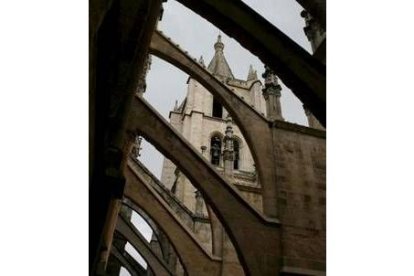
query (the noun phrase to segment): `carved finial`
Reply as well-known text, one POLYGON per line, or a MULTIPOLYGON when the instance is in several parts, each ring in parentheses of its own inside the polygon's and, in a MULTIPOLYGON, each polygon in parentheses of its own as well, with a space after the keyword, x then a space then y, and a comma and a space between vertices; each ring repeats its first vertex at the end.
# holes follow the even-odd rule
POLYGON ((202 54, 199 59, 199 62, 204 68, 205 66, 204 60, 202 54))
POLYGON ((179 110, 178 109, 178 100, 175 100, 174 112, 175 111, 179 110))
POLYGON ((217 41, 214 45, 215 50, 218 51, 223 51, 224 47, 224 43, 223 45, 221 38, 221 36, 219 33, 217 40, 217 41))
POLYGON ((277 77, 273 70, 271 69, 266 65, 265 66, 265 71, 262 75, 262 76, 265 80, 265 85, 266 87, 273 86, 279 86, 278 82, 278 78, 277 77))
POLYGON ((253 67, 254 66, 250 65, 248 74, 247 81, 256 80, 258 79, 257 75, 257 71, 253 69, 253 67))
POLYGON ((138 136, 136 136, 135 139, 132 151, 133 151, 133 155, 134 154, 136 159, 138 159, 141 155, 140 151, 142 150, 141 144, 142 142, 142 137, 138 136))
POLYGON ((265 80, 264 87, 262 90, 266 103, 267 116, 271 121, 276 120, 283 120, 281 105, 280 100, 282 87, 278 83, 278 79, 276 75, 273 70, 269 67, 265 65, 265 72, 261 75, 265 80))

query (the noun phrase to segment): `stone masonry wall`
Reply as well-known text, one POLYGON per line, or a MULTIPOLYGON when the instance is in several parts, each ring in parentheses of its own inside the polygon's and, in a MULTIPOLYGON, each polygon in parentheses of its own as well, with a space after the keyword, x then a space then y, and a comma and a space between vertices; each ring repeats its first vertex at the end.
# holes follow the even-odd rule
POLYGON ((324 137, 324 132, 313 132, 319 135, 311 135, 280 129, 274 129, 274 146, 276 157, 276 168, 278 192, 278 199, 279 217, 282 223, 282 235, 283 253, 285 260, 285 265, 318 270, 324 269, 326 254, 325 248, 326 244, 326 183, 326 141, 324 137))

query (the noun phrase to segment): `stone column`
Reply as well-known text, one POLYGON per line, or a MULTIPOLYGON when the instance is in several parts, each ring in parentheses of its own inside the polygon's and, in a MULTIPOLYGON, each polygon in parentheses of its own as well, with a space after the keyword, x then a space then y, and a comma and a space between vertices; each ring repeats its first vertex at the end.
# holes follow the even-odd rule
POLYGON ((233 178, 234 155, 233 144, 233 131, 232 120, 230 116, 229 115, 226 119, 226 127, 224 141, 223 162, 224 160, 224 172, 225 176, 229 179, 233 178))
POLYGON ((261 75, 265 80, 265 86, 262 90, 266 103, 267 115, 268 119, 272 121, 277 120, 285 120, 282 116, 282 112, 280 100, 281 94, 281 87, 278 83, 278 78, 271 69, 267 66, 265 66, 265 72, 261 75))

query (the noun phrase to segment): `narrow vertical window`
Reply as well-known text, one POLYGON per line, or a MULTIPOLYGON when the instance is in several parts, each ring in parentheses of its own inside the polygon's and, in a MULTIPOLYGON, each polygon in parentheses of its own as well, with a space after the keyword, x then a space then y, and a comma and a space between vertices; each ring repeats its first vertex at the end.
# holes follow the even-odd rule
POLYGON ((234 139, 233 142, 234 158, 234 169, 237 170, 239 169, 240 163, 240 148, 238 140, 234 139))
POLYGON ((217 99, 217 98, 213 96, 213 104, 212 115, 213 117, 222 118, 223 116, 223 108, 221 104, 217 99))
POLYGON ((220 162, 221 152, 221 139, 217 136, 213 136, 211 139, 211 146, 210 144, 211 151, 211 163, 214 165, 219 166, 220 162))

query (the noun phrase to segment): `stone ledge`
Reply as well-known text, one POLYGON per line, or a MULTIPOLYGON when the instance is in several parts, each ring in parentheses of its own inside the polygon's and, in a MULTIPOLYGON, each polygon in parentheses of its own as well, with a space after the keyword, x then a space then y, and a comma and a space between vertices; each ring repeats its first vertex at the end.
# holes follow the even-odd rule
POLYGON ((302 275, 310 275, 321 276, 326 274, 326 263, 319 260, 308 259, 296 258, 286 257, 282 257, 282 261, 283 265, 282 268, 282 272, 288 273, 292 273, 302 275))
POLYGON ((313 136, 320 138, 326 139, 326 131, 317 129, 311 128, 293 123, 291 123, 283 121, 276 120, 274 121, 269 121, 269 126, 272 128, 281 129, 294 132, 308 135, 313 136))
POLYGON ((262 188, 247 186, 239 184, 235 183, 237 184, 233 184, 237 187, 238 190, 243 191, 249 192, 251 193, 262 194, 262 188))

